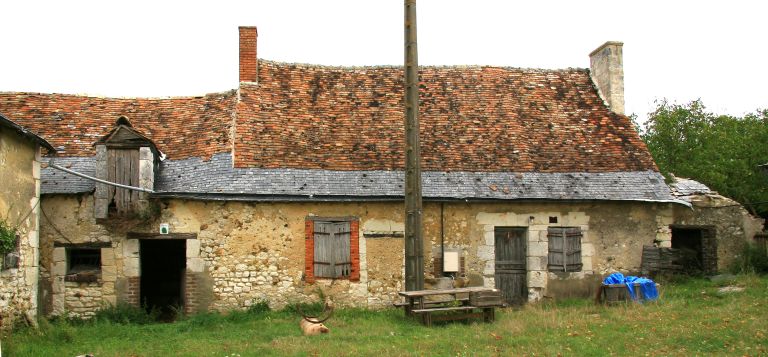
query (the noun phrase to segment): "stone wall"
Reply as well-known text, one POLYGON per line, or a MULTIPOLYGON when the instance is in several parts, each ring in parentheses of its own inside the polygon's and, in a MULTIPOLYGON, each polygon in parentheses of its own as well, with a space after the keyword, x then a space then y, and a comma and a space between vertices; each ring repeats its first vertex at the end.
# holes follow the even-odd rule
MULTIPOLYGON (((481 274, 486 286, 494 286, 495 260, 494 227, 527 227, 527 281, 529 300, 536 300, 544 296, 554 297, 556 289, 550 291, 549 285, 565 280, 595 280, 595 276, 602 276, 617 271, 628 273, 639 271, 643 244, 653 244, 659 230, 656 217, 669 210, 669 205, 633 202, 599 202, 601 203, 573 204, 554 203, 456 204, 446 205, 444 216, 445 220, 446 245, 452 248, 459 248, 467 259, 467 274, 481 274), (548 247, 547 231, 549 227, 579 227, 582 232, 582 268, 580 272, 560 273, 549 272, 547 267, 548 247)), ((432 236, 431 241, 432 246, 439 245, 439 237, 432 236)), ((437 210, 428 210, 426 214, 434 214, 437 210)))
POLYGON ((585 275, 594 275, 593 259, 594 253, 594 247, 589 234, 589 217, 582 212, 565 212, 524 212, 520 214, 512 212, 496 213, 488 213, 482 212, 477 215, 477 223, 482 226, 484 240, 477 248, 477 262, 483 266, 482 271, 486 286, 494 286, 495 263, 494 228, 499 226, 528 227, 527 248, 526 252, 527 264, 528 300, 539 300, 545 292, 550 278, 557 279, 557 274, 548 272, 548 228, 553 226, 558 227, 577 227, 581 229, 583 235, 582 242, 582 267, 581 272, 567 273, 569 278, 581 278, 585 275), (549 217, 558 217, 558 224, 549 224, 549 217))
POLYGON ((102 292, 103 288, 103 284, 96 282, 87 283, 83 282, 64 282, 65 298, 64 307, 69 317, 90 318, 98 310, 103 307, 104 301, 102 292))
MULTIPOLYGON (((138 304, 140 276, 152 272, 140 272, 139 240, 126 238, 128 232, 155 233, 161 223, 168 223, 172 233, 194 233, 197 239, 187 239, 184 285, 185 307, 188 312, 245 308, 258 301, 266 301, 275 309, 291 303, 317 301, 317 289, 331 296, 339 306, 385 307, 398 300, 397 292, 402 290, 403 270, 403 203, 273 203, 209 202, 172 199, 159 201, 161 216, 146 222, 97 224, 92 215, 93 196, 45 196, 43 206, 61 235, 47 221, 42 228, 43 265, 47 272, 56 264, 53 242, 64 243, 64 237, 76 244, 109 242, 109 247, 102 251, 101 297, 138 304), (359 221, 360 281, 321 279, 309 284, 304 278, 305 222, 311 215, 325 217, 357 217, 359 221), (104 263, 106 255, 115 263, 110 267, 104 263), (115 283, 107 281, 114 273, 115 283)), ((549 282, 589 279, 616 271, 631 272, 639 270, 642 245, 653 243, 659 237, 659 215, 671 214, 670 205, 635 202, 594 203, 424 203, 424 252, 439 252, 440 242, 464 256, 466 274, 480 275, 485 286, 494 286, 494 265, 493 228, 499 226, 526 227, 528 232, 528 274, 529 298, 534 300, 547 295, 549 282), (554 274, 546 270, 547 229, 552 226, 582 228, 582 268, 580 272, 554 274)), ((427 253, 425 270, 431 278, 433 253, 427 253)), ((64 296, 73 296, 64 283, 64 296)), ((62 304, 60 312, 73 309, 62 304)))
POLYGON ((38 204, 40 189, 40 150, 36 144, 20 137, 13 131, 0 127, 0 181, 2 185, 0 192, 0 219, 4 219, 9 225, 18 229, 18 266, 0 270, 0 328, 10 328, 23 314, 34 319, 37 315, 37 307, 39 240, 39 209, 38 204))
MULTIPOLYGON (((686 197, 692 204, 691 208, 680 206, 674 208, 674 219, 668 222, 676 227, 700 227, 713 228, 716 247, 717 270, 726 270, 739 259, 747 242, 751 242, 755 234, 761 231, 763 226, 763 220, 750 215, 748 211, 736 201, 716 194, 703 194, 686 197)), ((665 242, 664 246, 671 246, 671 239, 669 243, 665 242)))
MULTIPOLYGON (((118 279, 114 247, 100 248, 101 269, 97 276, 97 281, 89 282, 67 281, 68 267, 68 257, 67 250, 79 247, 88 247, 87 244, 74 244, 69 247, 53 247, 52 252, 52 258, 49 263, 51 273, 40 279, 50 282, 50 291, 46 291, 43 295, 49 297, 44 310, 47 314, 86 318, 92 316, 95 311, 105 306, 115 305, 117 301, 115 285, 118 279)), ((41 284, 42 287, 48 284, 41 284)))

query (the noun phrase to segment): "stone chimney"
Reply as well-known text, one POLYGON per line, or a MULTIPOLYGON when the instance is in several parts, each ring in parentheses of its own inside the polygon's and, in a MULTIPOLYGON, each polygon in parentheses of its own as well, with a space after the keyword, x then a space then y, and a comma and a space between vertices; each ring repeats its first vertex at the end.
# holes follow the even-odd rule
POLYGON ((258 82, 258 71, 257 48, 257 28, 253 26, 241 26, 239 29, 239 82, 258 82))
POLYGON ((591 76, 601 95, 612 111, 620 114, 624 114, 624 80, 623 65, 622 42, 609 41, 590 53, 590 60, 591 76))

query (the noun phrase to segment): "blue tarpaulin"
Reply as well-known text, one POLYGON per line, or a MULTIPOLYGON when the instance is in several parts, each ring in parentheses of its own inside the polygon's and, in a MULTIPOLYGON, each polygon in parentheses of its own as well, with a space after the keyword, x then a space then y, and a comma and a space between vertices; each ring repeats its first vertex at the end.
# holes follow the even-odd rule
POLYGON ((638 300, 635 290, 635 284, 639 284, 641 292, 645 300, 654 300, 658 299, 658 291, 655 282, 647 278, 632 276, 625 277, 622 273, 613 273, 604 279, 603 284, 609 285, 610 284, 625 284, 633 300, 638 300))

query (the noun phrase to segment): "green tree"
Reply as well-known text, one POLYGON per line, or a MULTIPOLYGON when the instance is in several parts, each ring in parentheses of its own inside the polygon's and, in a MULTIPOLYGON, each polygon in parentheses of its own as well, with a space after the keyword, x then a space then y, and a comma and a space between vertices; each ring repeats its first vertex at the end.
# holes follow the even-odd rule
POLYGON ((664 99, 650 115, 643 128, 641 135, 662 173, 668 178, 671 174, 700 181, 713 189, 746 205, 754 213, 768 217, 768 175, 760 169, 758 165, 768 163, 768 110, 759 110, 741 117, 714 114, 708 111, 699 99, 686 104, 671 104, 664 99))

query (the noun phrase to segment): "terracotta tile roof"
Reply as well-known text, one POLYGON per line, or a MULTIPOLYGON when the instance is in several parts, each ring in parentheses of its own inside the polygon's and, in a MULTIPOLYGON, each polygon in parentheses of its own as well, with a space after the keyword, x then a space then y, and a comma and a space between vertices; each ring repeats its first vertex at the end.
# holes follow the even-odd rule
MULTIPOLYGON (((627 117, 609 111, 597 93, 586 69, 544 70, 491 67, 423 67, 420 72, 421 82, 420 109, 423 171, 605 172, 657 170, 652 158, 627 117)), ((404 141, 403 118, 402 69, 395 67, 342 68, 278 63, 261 61, 259 85, 241 84, 241 100, 238 104, 235 149, 235 167, 324 169, 329 170, 402 170, 404 141)))
POLYGON ((4 117, 5 116, 0 115, 0 127, 4 127, 9 128, 15 131, 20 136, 30 140, 45 148, 49 152, 55 151, 49 142, 35 133, 19 125, 11 120, 4 117))
MULTIPOLYGON (((94 155, 93 143, 114 128, 116 119, 123 114, 129 118, 135 129, 153 140, 171 160, 198 157, 208 160, 215 153, 229 152, 234 148, 230 139, 232 122, 236 120, 234 147, 235 167, 343 170, 402 170, 404 141, 402 67, 343 68, 289 64, 259 61, 259 84, 241 83, 239 96, 233 91, 197 97, 158 99, 125 99, 56 94, 0 93, 0 112, 48 139, 54 147, 64 149, 58 156, 81 157, 94 155)), ((650 155, 627 117, 610 112, 597 93, 586 69, 545 70, 491 67, 422 67, 420 120, 424 171, 473 172, 603 172, 658 171, 650 155)))
POLYGON ((236 99, 235 90, 196 97, 160 98, 155 99, 111 98, 58 94, 20 93, 0 92, 0 113, 13 118, 21 125, 34 131, 47 139, 59 151, 58 156, 75 157, 93 156, 95 152, 93 143, 114 129, 116 120, 121 116, 128 117, 137 131, 152 139, 170 159, 182 159, 192 157, 210 158, 213 154, 232 150, 229 138, 233 111, 236 99))

